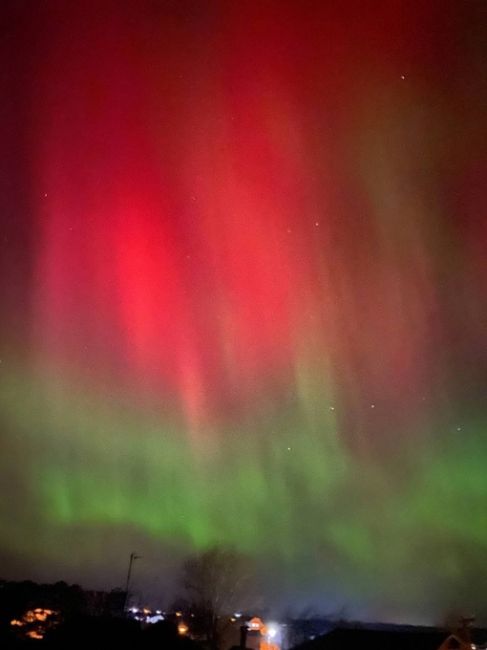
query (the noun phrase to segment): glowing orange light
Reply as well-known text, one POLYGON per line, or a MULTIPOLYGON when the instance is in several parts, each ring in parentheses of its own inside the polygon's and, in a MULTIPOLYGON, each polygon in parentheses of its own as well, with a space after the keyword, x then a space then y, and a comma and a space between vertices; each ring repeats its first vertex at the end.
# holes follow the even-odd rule
POLYGON ((189 630, 188 626, 184 623, 180 623, 178 626, 178 633, 181 635, 185 635, 187 634, 189 630))
POLYGON ((250 620, 248 624, 248 628, 251 630, 257 630, 261 631, 264 629, 264 625, 261 619, 257 617, 255 617, 250 620))

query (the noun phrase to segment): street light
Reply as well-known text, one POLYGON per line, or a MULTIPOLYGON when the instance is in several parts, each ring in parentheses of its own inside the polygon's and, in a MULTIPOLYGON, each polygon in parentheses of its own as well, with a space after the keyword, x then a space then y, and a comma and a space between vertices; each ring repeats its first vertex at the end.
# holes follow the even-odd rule
POLYGON ((131 580, 132 569, 134 561, 142 557, 133 552, 130 555, 128 570, 126 583, 125 594, 123 609, 123 613, 126 614, 126 608, 129 594, 130 578, 131 580))

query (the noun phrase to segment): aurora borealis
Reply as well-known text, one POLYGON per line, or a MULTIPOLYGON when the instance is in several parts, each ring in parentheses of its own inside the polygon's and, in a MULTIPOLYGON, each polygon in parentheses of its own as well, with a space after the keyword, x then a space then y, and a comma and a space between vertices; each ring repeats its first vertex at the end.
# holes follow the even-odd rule
POLYGON ((231 545, 260 562, 270 596, 298 608, 310 602, 322 613, 345 607, 350 615, 387 620, 438 622, 450 610, 472 611, 487 622, 487 409, 486 100, 487 14, 483 2, 327 1, 39 1, 2 3, 0 72, 2 129, 0 267, 0 402, 1 444, 0 575, 17 578, 69 579, 102 586, 122 584, 128 555, 135 548, 145 559, 137 567, 140 590, 165 590, 183 553, 218 543, 231 545))

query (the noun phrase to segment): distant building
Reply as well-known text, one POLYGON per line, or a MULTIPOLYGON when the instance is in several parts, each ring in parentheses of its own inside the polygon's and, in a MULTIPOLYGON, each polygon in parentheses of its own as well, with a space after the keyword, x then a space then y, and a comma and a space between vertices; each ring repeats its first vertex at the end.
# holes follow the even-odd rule
POLYGON ((438 650, 471 650, 475 647, 472 643, 461 639, 456 635, 452 634, 443 642, 438 650))
POLYGON ((276 624, 268 623, 264 623, 259 617, 254 617, 247 622, 246 627, 247 626, 245 647, 251 650, 281 650, 281 634, 279 628, 276 624))
POLYGON ((457 634, 448 635, 445 640, 445 632, 437 628, 427 627, 381 625, 375 626, 364 625, 359 627, 339 627, 322 636, 297 646, 296 650, 416 650, 480 650, 486 648, 487 636, 487 630, 470 630, 467 637, 457 634))

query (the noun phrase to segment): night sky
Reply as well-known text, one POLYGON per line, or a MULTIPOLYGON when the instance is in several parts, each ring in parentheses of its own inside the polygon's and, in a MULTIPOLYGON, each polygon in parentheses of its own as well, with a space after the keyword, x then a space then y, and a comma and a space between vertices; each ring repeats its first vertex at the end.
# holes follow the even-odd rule
POLYGON ((480 0, 320 0, 143 0, 137 1, 3 0, 0 11, 0 441, 0 576, 75 581, 89 587, 123 586, 130 551, 142 554, 134 573, 134 587, 145 597, 160 593, 169 600, 181 557, 216 543, 230 545, 255 558, 269 602, 371 619, 437 623, 450 610, 475 613, 487 623, 487 114, 487 3, 480 0))

